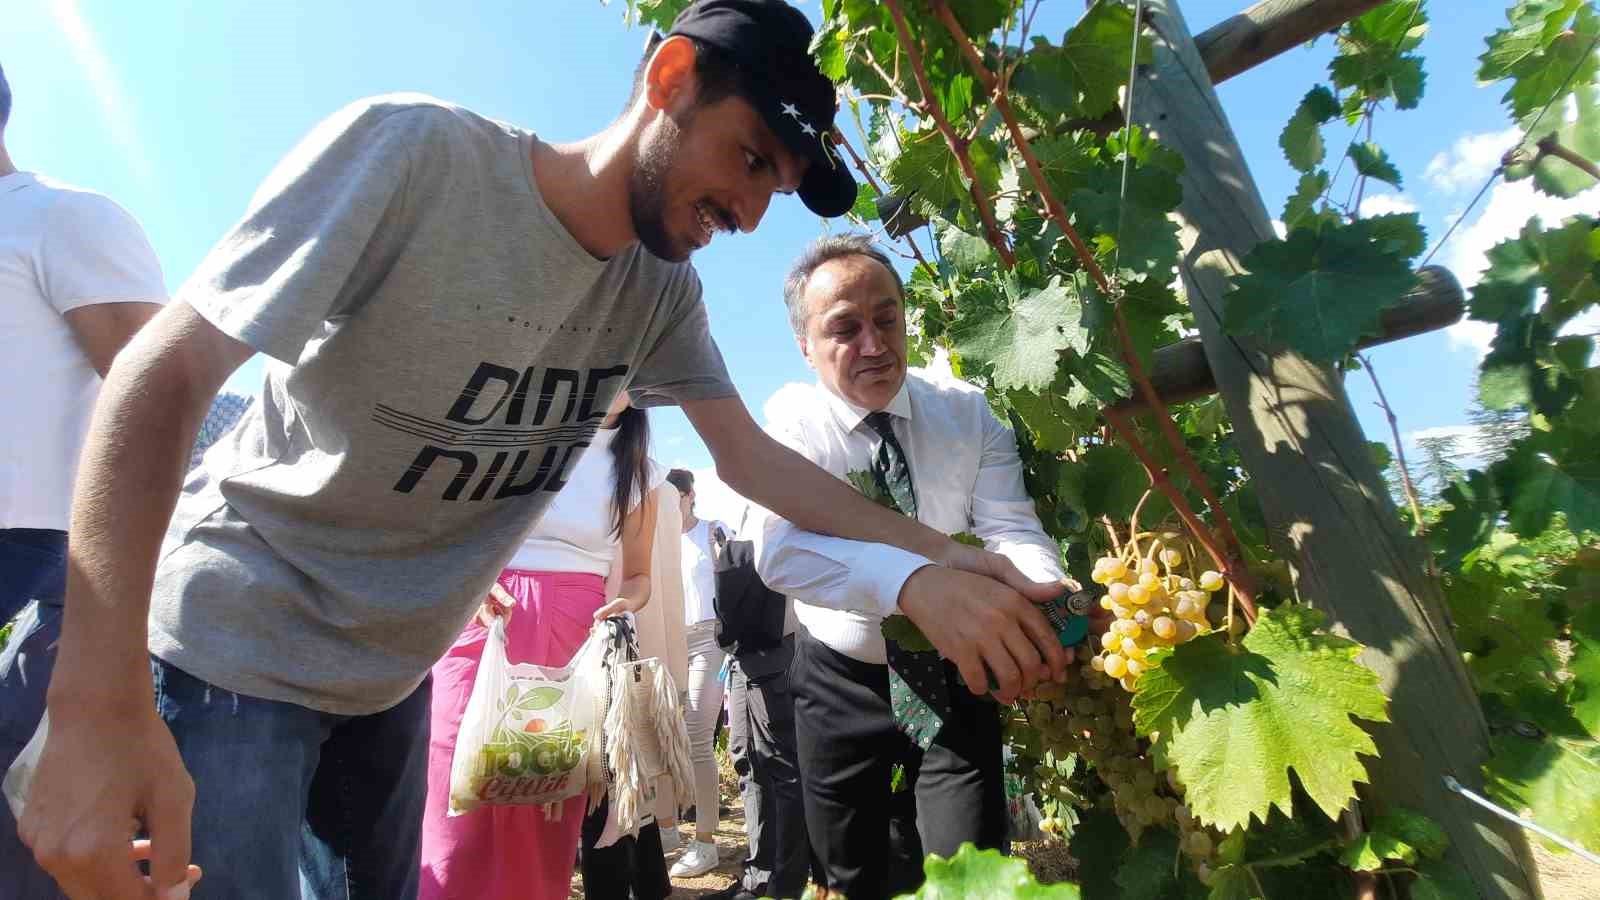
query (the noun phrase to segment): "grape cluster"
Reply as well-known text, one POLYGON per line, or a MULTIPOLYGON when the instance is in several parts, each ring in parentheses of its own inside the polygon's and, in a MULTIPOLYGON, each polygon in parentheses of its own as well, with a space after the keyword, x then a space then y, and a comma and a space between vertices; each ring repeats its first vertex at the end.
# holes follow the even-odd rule
POLYGON ((1142 555, 1138 543, 1130 541, 1120 552, 1102 557, 1095 563, 1091 578, 1108 589, 1100 603, 1116 618, 1101 639, 1101 652, 1090 659, 1091 668, 1115 680, 1130 693, 1149 666, 1148 655, 1157 648, 1180 645, 1214 628, 1209 608, 1212 595, 1226 585, 1221 573, 1206 570, 1197 580, 1181 575, 1179 569, 1185 562, 1184 551, 1152 538, 1142 555))

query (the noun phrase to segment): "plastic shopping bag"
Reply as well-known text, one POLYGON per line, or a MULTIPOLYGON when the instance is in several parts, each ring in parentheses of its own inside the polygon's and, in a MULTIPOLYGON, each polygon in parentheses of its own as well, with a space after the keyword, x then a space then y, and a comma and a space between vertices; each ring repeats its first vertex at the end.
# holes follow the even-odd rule
POLYGON ((507 663, 504 618, 493 619, 457 738, 452 762, 448 814, 459 815, 483 805, 538 805, 556 803, 579 794, 585 789, 591 733, 602 724, 595 717, 594 686, 582 675, 591 644, 586 642, 569 666, 561 668, 507 663))

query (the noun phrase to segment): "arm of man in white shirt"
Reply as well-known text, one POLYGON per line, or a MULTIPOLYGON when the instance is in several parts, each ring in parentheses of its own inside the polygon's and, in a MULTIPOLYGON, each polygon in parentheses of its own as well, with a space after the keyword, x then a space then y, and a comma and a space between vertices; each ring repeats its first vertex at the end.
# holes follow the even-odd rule
POLYGON ((48 298, 68 325, 76 342, 102 379, 109 373, 113 360, 131 338, 160 310, 167 297, 160 264, 139 223, 113 201, 95 194, 71 193, 51 207, 40 247, 41 283, 48 298))
MULTIPOLYGON (((990 680, 985 668, 994 676, 996 696, 1008 702, 1053 673, 1058 679, 1072 656, 1062 650, 1040 611, 1019 594, 991 578, 937 565, 924 556, 888 544, 833 537, 809 531, 758 505, 747 532, 756 545, 758 571, 770 589, 815 605, 885 615, 902 613, 916 623, 939 652, 958 666, 967 684, 979 694, 990 680)), ((804 434, 798 429, 779 429, 767 437, 776 445, 809 460, 804 434)), ((823 475, 852 499, 880 512, 889 512, 867 501, 837 478, 823 475)), ((1059 581, 1042 593, 1045 598, 1060 593, 1059 581)), ((906 517, 890 512, 899 521, 910 522, 906 517)))

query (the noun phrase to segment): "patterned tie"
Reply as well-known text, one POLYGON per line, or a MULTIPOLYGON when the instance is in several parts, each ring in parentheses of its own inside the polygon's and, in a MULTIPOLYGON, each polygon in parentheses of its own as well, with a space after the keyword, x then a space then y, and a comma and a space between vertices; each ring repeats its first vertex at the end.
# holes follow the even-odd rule
MULTIPOLYGON (((930 746, 951 710, 949 692, 943 660, 936 651, 904 651, 896 641, 886 641, 886 647, 890 676, 890 700, 896 726, 924 751, 930 746)), ((863 421, 880 439, 873 455, 871 470, 873 476, 903 514, 915 519, 918 511, 910 470, 904 451, 893 431, 889 412, 879 411, 868 415, 863 421)))

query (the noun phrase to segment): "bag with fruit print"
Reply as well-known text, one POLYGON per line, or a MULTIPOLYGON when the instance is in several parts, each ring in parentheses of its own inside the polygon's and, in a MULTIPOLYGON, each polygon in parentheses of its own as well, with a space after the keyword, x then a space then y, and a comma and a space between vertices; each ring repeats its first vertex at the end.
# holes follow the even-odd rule
POLYGON ((596 705, 603 702, 604 683, 597 684, 592 673, 594 635, 578 650, 569 666, 559 668, 507 662, 505 620, 497 617, 491 623, 469 700, 463 715, 452 760, 448 815, 459 815, 483 805, 520 806, 554 804, 584 792, 596 730, 601 725, 596 705))

